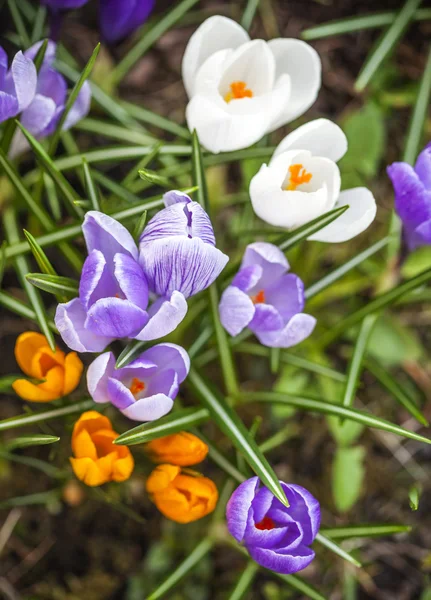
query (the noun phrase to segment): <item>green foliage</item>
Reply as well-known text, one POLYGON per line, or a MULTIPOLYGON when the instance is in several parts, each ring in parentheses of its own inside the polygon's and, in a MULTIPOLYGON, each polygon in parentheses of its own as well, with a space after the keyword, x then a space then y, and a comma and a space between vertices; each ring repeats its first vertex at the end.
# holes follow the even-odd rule
POLYGON ((332 487, 334 500, 337 510, 342 513, 348 511, 357 501, 363 491, 363 484, 365 473, 364 463, 365 453, 365 448, 359 446, 354 447, 341 447, 337 448, 333 465, 332 487))

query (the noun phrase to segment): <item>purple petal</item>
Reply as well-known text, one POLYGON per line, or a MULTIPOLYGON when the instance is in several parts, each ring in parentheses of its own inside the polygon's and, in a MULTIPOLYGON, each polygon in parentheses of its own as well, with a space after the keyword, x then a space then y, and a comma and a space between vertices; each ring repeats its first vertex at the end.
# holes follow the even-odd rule
POLYGON ((86 4, 89 0, 42 0, 42 3, 54 9, 62 10, 78 8, 86 4))
POLYGON ((265 302, 275 307, 285 322, 289 321, 294 315, 302 312, 305 304, 304 285, 302 281, 297 275, 289 273, 283 276, 271 286, 265 289, 265 302))
POLYGON ((87 372, 87 384, 88 390, 91 396, 96 403, 105 403, 109 401, 108 389, 107 388, 108 380, 115 368, 115 357, 112 352, 106 352, 97 357, 89 366, 87 372))
POLYGON ((283 527, 276 527, 272 529, 261 530, 255 527, 254 523, 251 523, 249 517, 249 522, 243 538, 244 544, 248 547, 257 547, 274 549, 275 548, 296 547, 300 546, 303 535, 296 523, 292 523, 283 527))
POLYGON ((98 300, 103 298, 115 296, 118 291, 116 282, 110 272, 104 256, 99 250, 93 250, 85 260, 81 275, 79 290, 79 294, 81 302, 84 308, 87 309, 98 300))
POLYGON ((14 96, 0 90, 0 123, 5 121, 12 117, 17 115, 19 111, 19 107, 17 99, 14 96))
POLYGON ((88 81, 85 81, 78 95, 76 100, 67 115, 63 125, 63 130, 67 130, 74 126, 78 122, 85 117, 89 113, 91 105, 91 97, 92 99, 91 87, 88 81))
POLYGON ((170 369, 157 372, 148 379, 148 383, 145 392, 145 397, 149 397, 156 394, 161 393, 173 399, 177 396, 179 389, 178 377, 174 370, 170 369))
POLYGON ((107 391, 110 402, 117 408, 122 411, 135 403, 135 399, 132 393, 128 387, 121 381, 113 377, 109 377, 107 384, 107 391))
POLYGON ((149 341, 161 338, 174 331, 184 318, 187 312, 187 303, 183 295, 178 292, 173 292, 169 299, 161 298, 151 306, 148 312, 150 318, 148 322, 134 338, 143 341, 149 341))
POLYGON ((269 304, 255 304, 255 313, 253 318, 249 325, 249 327, 253 332, 257 334, 261 332, 278 332, 284 327, 284 322, 278 310, 269 304))
POLYGON ((422 182, 424 186, 427 190, 431 190, 431 144, 428 144, 427 146, 419 155, 415 165, 415 171, 419 178, 422 182))
POLYGON ((242 263, 241 268, 251 265, 260 265, 263 271, 261 280, 258 285, 263 289, 270 285, 289 270, 289 264, 283 252, 276 246, 272 244, 263 242, 255 242, 247 246, 242 263))
POLYGON ((126 228, 113 218, 98 211, 89 211, 86 214, 82 228, 88 251, 90 253, 95 249, 101 251, 104 256, 107 263, 113 260, 116 253, 126 253, 138 260, 138 251, 133 238, 126 228))
POLYGON ((57 328, 63 340, 69 348, 78 352, 101 352, 113 341, 114 337, 109 337, 97 335, 85 328, 85 322, 87 315, 78 297, 65 304, 59 304, 56 311, 55 322, 57 328))
POLYGON ((37 72, 34 63, 29 59, 25 57, 20 50, 14 57, 11 67, 10 75, 12 79, 19 108, 19 111, 25 110, 30 104, 35 96, 37 81, 37 72))
POLYGON ((7 54, 4 49, 0 46, 0 88, 2 88, 4 84, 8 68, 8 59, 7 54))
POLYGON ((263 268, 259 265, 250 265, 240 269, 232 281, 231 285, 238 288, 244 292, 249 293, 253 288, 257 288, 263 273, 263 268))
POLYGON ((431 219, 422 223, 415 229, 411 231, 406 229, 406 238, 409 249, 412 250, 424 245, 431 245, 431 219))
POLYGON ((243 539, 247 525, 249 512, 251 508, 252 502, 259 487, 259 481, 258 477, 253 477, 240 484, 233 493, 227 504, 226 510, 227 526, 230 534, 240 543, 243 539))
POLYGON ((252 511, 253 519, 254 523, 259 523, 265 516, 270 509, 273 502, 275 498, 273 493, 269 491, 266 487, 262 486, 258 491, 253 500, 252 505, 252 511))
POLYGON ((290 574, 295 573, 303 569, 311 563, 315 555, 314 551, 304 546, 292 550, 292 554, 287 554, 288 550, 282 551, 278 550, 274 550, 256 547, 248 547, 250 555, 257 563, 266 568, 278 573, 285 574, 290 574))
POLYGON ((304 313, 299 313, 292 318, 285 326, 282 330, 276 331, 255 331, 255 333, 261 343, 266 346, 271 347, 288 348, 298 344, 311 335, 316 323, 316 318, 304 313))
POLYGON ((138 262, 128 254, 116 254, 114 257, 114 275, 122 292, 129 301, 143 310, 147 309, 148 301, 148 284, 144 273, 138 262))
POLYGON ((255 306, 249 296, 236 287, 230 286, 223 292, 219 306, 219 312, 221 323, 231 336, 237 336, 243 329, 249 325, 253 318, 255 313, 255 306))
POLYGON ((133 420, 140 421, 153 421, 162 417, 171 411, 174 403, 172 399, 162 394, 156 394, 156 395, 136 401, 136 402, 125 409, 122 409, 122 413, 127 417, 133 420))
MULTIPOLYGON (((48 40, 43 62, 43 66, 51 66, 55 59, 57 46, 55 42, 51 40, 48 40)), ((30 60, 34 61, 40 48, 43 43, 43 39, 33 45, 24 52, 24 56, 30 60)))
POLYGON ((192 202, 191 198, 183 192, 176 190, 171 191, 167 192, 163 195, 163 199, 165 207, 167 207, 177 203, 187 203, 192 202))
POLYGON ((57 117, 57 107, 54 101, 50 98, 37 94, 30 105, 22 114, 21 123, 34 137, 44 137, 45 130, 48 130, 51 124, 57 117))
POLYGON ((143 310, 129 301, 119 298, 101 298, 90 307, 87 313, 87 318, 85 322, 85 327, 97 335, 105 336, 115 338, 134 337, 136 333, 140 331, 148 321, 148 314, 143 310))
POLYGON ((304 531, 304 542, 307 546, 312 543, 316 536, 320 526, 320 522, 321 512, 319 503, 310 492, 301 486, 293 484, 286 484, 281 482, 282 487, 290 504, 290 508, 286 508, 276 499, 274 503, 274 507, 282 508, 291 518, 300 523, 304 531))
POLYGON ((147 277, 150 289, 160 296, 164 296, 178 290, 187 298, 209 287, 215 280, 228 262, 229 258, 214 246, 204 243, 200 238, 176 237, 156 240, 150 243, 141 244, 141 250, 140 261, 147 277))
POLYGON ((104 0, 100 5, 100 28, 103 38, 110 43, 118 41, 130 34, 147 20, 154 6, 155 0, 104 0))
POLYGON ((163 343, 154 346, 145 351, 139 358, 144 358, 157 366, 160 371, 167 369, 172 369, 177 373, 178 377, 179 383, 183 382, 187 376, 190 368, 190 359, 188 354, 184 348, 175 344, 167 343, 163 343))
POLYGON ((395 208, 405 227, 409 230, 415 229, 423 222, 431 218, 431 191, 428 191, 412 167, 406 163, 400 162, 393 164, 386 169, 393 185, 395 193, 395 208))

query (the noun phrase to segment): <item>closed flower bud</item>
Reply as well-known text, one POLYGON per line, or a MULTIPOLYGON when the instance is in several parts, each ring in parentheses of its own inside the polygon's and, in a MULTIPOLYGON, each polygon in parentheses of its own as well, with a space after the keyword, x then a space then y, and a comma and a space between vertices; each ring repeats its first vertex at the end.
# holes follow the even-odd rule
POLYGON ((15 392, 23 399, 35 402, 50 402, 71 393, 79 383, 83 369, 83 364, 75 352, 66 354, 58 348, 53 353, 44 335, 34 332, 26 332, 19 336, 15 345, 15 356, 20 369, 29 377, 41 381, 41 383, 34 383, 25 379, 16 379, 12 386, 15 392))
POLYGON ((99 486, 110 481, 122 482, 129 478, 134 468, 134 461, 129 449, 124 446, 117 446, 113 443, 119 434, 115 432, 109 419, 95 411, 89 411, 82 414, 74 427, 72 437, 72 449, 74 457, 69 459, 76 477, 89 486, 99 486))
POLYGON ((146 488, 156 506, 164 516, 179 523, 188 523, 199 519, 214 511, 218 498, 218 491, 213 481, 203 476, 186 474, 182 474, 180 467, 167 464, 161 464, 152 472, 147 481, 146 488))
POLYGON ((179 433, 170 435, 153 440, 146 445, 146 451, 154 462, 163 463, 170 463, 171 465, 188 466, 198 464, 204 460, 208 452, 208 447, 203 441, 193 434, 186 432, 179 433))

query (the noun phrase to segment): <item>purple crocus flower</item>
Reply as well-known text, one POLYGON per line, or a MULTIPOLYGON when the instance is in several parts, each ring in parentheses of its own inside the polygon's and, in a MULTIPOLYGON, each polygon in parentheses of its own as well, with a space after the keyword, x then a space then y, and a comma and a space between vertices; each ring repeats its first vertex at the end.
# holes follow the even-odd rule
POLYGON ((223 327, 233 336, 238 335, 244 328, 249 327, 264 346, 288 348, 301 342, 311 334, 316 324, 315 318, 302 312, 305 302, 303 281, 296 274, 287 273, 289 265, 285 256, 277 247, 270 243, 256 242, 247 246, 240 269, 230 285, 223 293, 219 307, 220 317, 223 327))
POLYGON ((8 71, 8 61, 7 54, 0 45, 0 122, 3 122, 17 115, 28 107, 32 102, 36 93, 37 77, 37 72, 34 63, 20 51, 15 56, 8 71))
POLYGON ((111 352, 107 352, 97 357, 90 366, 87 373, 87 382, 90 395, 96 403, 103 403, 110 402, 129 418, 138 421, 153 421, 165 415, 171 410, 180 385, 186 377, 190 368, 190 360, 186 351, 181 347, 174 344, 164 343, 152 347, 144 352, 136 359, 123 368, 115 369, 115 357, 111 352))
POLYGON ((70 348, 79 352, 99 352, 104 350, 109 343, 118 338, 132 338, 144 341, 160 338, 172 332, 183 319, 187 311, 187 303, 183 295, 177 291, 159 297, 148 308, 149 298, 147 279, 138 261, 138 250, 132 237, 125 227, 114 219, 98 211, 88 211, 82 227, 89 254, 84 264, 79 287, 79 297, 65 304, 58 304, 55 319, 56 325, 64 341, 70 348))
POLYGON ((228 502, 226 512, 228 530, 238 542, 244 544, 252 558, 260 565, 273 571, 284 574, 292 574, 305 568, 313 560, 315 553, 309 547, 317 535, 320 525, 320 504, 304 487, 280 482, 290 506, 286 507, 265 487, 260 487, 258 478, 254 477, 242 483, 235 491, 228 502))
POLYGON ((193 202, 184 192, 172 191, 164 195, 165 208, 157 213, 149 222, 140 239, 140 262, 146 274, 150 290, 158 295, 167 295, 176 290, 180 292, 187 298, 205 289, 214 282, 230 259, 215 247, 214 231, 208 215, 199 203, 193 202))
POLYGON ((414 168, 406 162, 395 162, 386 169, 395 190, 395 209, 403 224, 406 242, 409 250, 413 250, 420 246, 431 245, 431 144, 428 144, 418 157, 414 168))
POLYGON ((54 10, 63 10, 79 8, 88 2, 88 0, 42 0, 42 4, 48 6, 54 10))

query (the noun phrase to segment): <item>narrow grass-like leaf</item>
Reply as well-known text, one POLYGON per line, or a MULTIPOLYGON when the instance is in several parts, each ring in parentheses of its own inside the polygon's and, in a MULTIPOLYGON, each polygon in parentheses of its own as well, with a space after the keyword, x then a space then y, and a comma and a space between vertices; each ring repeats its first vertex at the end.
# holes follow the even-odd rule
POLYGON ((133 128, 133 125, 123 126, 109 123, 103 120, 95 119, 87 117, 78 122, 74 127, 75 129, 86 132, 91 133, 122 142, 126 139, 128 143, 139 145, 137 146, 146 146, 154 144, 154 138, 143 131, 133 128))
POLYGON ((18 3, 14 0, 7 0, 8 5, 11 16, 14 23, 15 28, 20 38, 21 45, 24 49, 29 47, 31 43, 30 37, 28 34, 25 26, 20 12, 18 3))
POLYGON ((407 293, 410 292, 428 282, 431 278, 431 269, 427 269, 415 277, 409 279, 385 293, 377 297, 361 308, 340 321, 334 325, 325 337, 325 343, 331 343, 344 332, 363 319, 368 315, 376 312, 395 303, 400 298, 407 293))
POLYGON ((97 190, 93 180, 91 172, 88 163, 84 157, 83 162, 83 166, 84 176, 86 187, 87 193, 92 206, 92 210, 98 211, 100 210, 99 199, 97 190))
POLYGON ((271 392, 249 392, 244 400, 248 402, 266 402, 272 404, 276 404, 292 406, 304 410, 339 417, 344 419, 358 422, 368 427, 392 433, 410 439, 428 444, 431 444, 431 440, 364 411, 345 407, 315 398, 296 396, 283 393, 271 392))
POLYGON ((148 30, 140 38, 136 44, 117 65, 111 75, 112 81, 116 83, 122 80, 131 68, 145 53, 164 33, 172 28, 199 0, 181 0, 174 8, 170 9, 162 19, 148 30))
POLYGON ((148 596, 147 600, 157 600, 162 597, 175 587, 199 562, 203 560, 206 555, 210 552, 214 544, 214 540, 208 537, 202 540, 198 545, 187 557, 169 576, 161 585, 148 596))
POLYGON ((417 511, 419 507, 419 503, 422 490, 420 485, 418 484, 414 484, 409 490, 409 501, 410 507, 412 511, 417 511))
POLYGON ((43 434, 26 434, 18 437, 12 440, 7 443, 6 448, 9 451, 13 449, 22 448, 31 446, 46 445, 58 442, 60 438, 56 436, 43 434))
POLYGON ((230 594, 227 600, 242 600, 251 587, 256 576, 259 570, 259 566, 253 561, 249 561, 246 567, 243 571, 241 575, 234 588, 230 594))
POLYGON ((320 533, 332 539, 344 539, 367 538, 384 536, 410 532, 412 528, 410 526, 398 524, 372 524, 370 525, 346 526, 327 528, 321 528, 320 533))
MULTIPOLYGON (((117 198, 121 199, 130 204, 140 205, 142 201, 141 198, 133 193, 129 190, 112 179, 108 177, 103 173, 97 170, 92 171, 93 180, 100 184, 100 186, 107 190, 117 198)), ((160 200, 160 193, 158 197, 160 200)))
POLYGON ((160 142, 153 146, 152 152, 143 158, 139 161, 138 165, 134 166, 124 178, 122 182, 122 186, 128 187, 133 181, 137 179, 139 169, 147 167, 151 162, 159 154, 160 148, 164 145, 160 142))
POLYGON ((134 341, 129 342, 120 354, 116 362, 116 367, 117 369, 121 368, 125 366, 137 357, 143 349, 146 346, 147 342, 136 340, 132 340, 134 341))
POLYGON ((57 275, 55 270, 45 253, 31 233, 24 229, 23 231, 26 238, 30 246, 31 251, 42 273, 47 274, 53 276, 57 275))
POLYGON ((138 172, 140 178, 154 185, 158 185, 162 187, 168 188, 172 188, 172 184, 168 178, 148 169, 140 169, 138 172))
POLYGON ((49 40, 48 38, 45 38, 42 43, 37 52, 33 62, 36 68, 37 72, 39 72, 44 60, 49 40))
POLYGON ((247 0, 247 4, 242 16, 241 20, 241 24, 244 29, 248 31, 250 28, 254 17, 258 8, 260 0, 247 0))
POLYGON ((284 252, 288 251, 299 243, 305 240, 310 236, 319 231, 324 227, 336 220, 339 217, 350 207, 347 205, 332 210, 322 215, 300 227, 290 234, 287 239, 279 244, 279 248, 284 252))
POLYGON ((125 102, 121 102, 121 104, 127 111, 130 115, 138 120, 178 136, 187 140, 190 138, 190 132, 184 127, 156 113, 135 104, 125 102))
POLYGON ((26 276, 27 281, 31 283, 34 286, 49 293, 56 295, 62 295, 70 299, 76 297, 79 291, 79 284, 76 280, 66 277, 54 275, 56 276, 39 273, 28 273, 26 276))
POLYGON ((0 247, 0 289, 2 284, 6 263, 6 248, 7 244, 5 240, 4 240, 0 247))
POLYGON ((54 501, 58 501, 59 495, 59 490, 52 490, 50 491, 42 492, 18 497, 10 498, 0 503, 0 509, 4 510, 9 508, 21 506, 46 505, 54 501))
MULTIPOLYGON (((26 276, 29 271, 29 267, 25 257, 19 256, 14 259, 15 268, 21 283, 27 295, 29 301, 36 315, 37 321, 42 332, 45 336, 51 349, 55 352, 55 342, 53 334, 48 323, 48 318, 40 296, 36 289, 26 280, 26 276)), ((5 210, 3 221, 5 232, 9 243, 15 243, 19 241, 19 237, 15 211, 10 207, 5 210)))
POLYGON ((208 453, 209 458, 228 475, 233 478, 236 482, 241 483, 245 481, 246 477, 236 466, 232 464, 224 454, 205 436, 198 432, 195 433, 207 444, 209 450, 208 453))
POLYGON ((0 421, 0 431, 2 431, 22 427, 36 423, 44 423, 49 420, 62 417, 68 415, 83 412, 90 409, 94 410, 101 409, 101 405, 95 405, 94 400, 86 400, 81 402, 60 408, 42 411, 30 415, 25 414, 0 421))
POLYGON ((328 599, 312 586, 296 575, 286 575, 275 573, 271 571, 267 571, 274 576, 288 584, 289 586, 298 591, 306 597, 312 600, 326 600, 328 599))
POLYGON ((203 405, 208 410, 222 432, 230 439, 232 443, 240 452, 249 465, 260 478, 262 482, 284 505, 289 506, 277 477, 255 441, 250 435, 244 424, 233 409, 222 399, 216 396, 196 371, 192 369, 189 374, 187 381, 193 388, 203 405))
POLYGON ((34 24, 32 33, 31 40, 33 44, 37 42, 42 38, 44 30, 45 23, 47 12, 47 6, 40 5, 37 10, 36 15, 34 19, 34 24))
POLYGON ((407 0, 397 15, 393 22, 377 42, 375 47, 367 58, 366 62, 362 68, 355 84, 356 90, 363 91, 377 71, 385 59, 393 50, 396 44, 401 37, 413 18, 416 11, 421 3, 421 0, 407 0))
POLYGON ((317 534, 316 539, 319 543, 348 562, 359 568, 362 566, 361 563, 344 550, 336 543, 330 539, 320 532, 317 534))
POLYGON ((417 406, 414 400, 410 396, 398 383, 390 374, 387 369, 382 366, 375 360, 366 360, 365 365, 366 367, 397 401, 402 406, 420 423, 425 426, 429 425, 428 421, 422 412, 417 406))
POLYGON ((158 438, 185 430, 188 430, 199 425, 208 420, 209 416, 209 412, 204 408, 186 408, 178 410, 163 417, 154 422, 147 423, 136 427, 120 435, 114 442, 114 444, 121 445, 133 445, 145 443, 158 438))
MULTIPOLYGON (((22 317, 33 321, 37 324, 37 317, 36 312, 19 300, 8 294, 4 292, 0 292, 0 305, 14 313, 22 317)), ((48 325, 52 331, 57 332, 55 325, 50 319, 48 325)))
POLYGON ((139 243, 139 241, 145 227, 147 220, 147 215, 148 215, 147 211, 144 211, 137 221, 133 231, 133 238, 135 239, 136 243, 139 243))
POLYGON ((206 211, 209 212, 208 201, 208 193, 206 181, 201 148, 199 139, 196 130, 194 130, 192 136, 192 156, 193 178, 194 183, 197 187, 197 200, 206 211))
POLYGON ((368 342, 373 329, 379 315, 377 312, 364 318, 357 338, 353 354, 349 366, 342 404, 343 406, 348 407, 353 406, 362 368, 362 365, 366 351, 368 342))
POLYGON ((45 461, 41 460, 28 456, 16 454, 2 450, 0 450, 0 459, 6 460, 6 461, 24 465, 38 470, 44 473, 49 477, 54 478, 60 478, 71 476, 66 472, 61 470, 49 463, 45 461))

